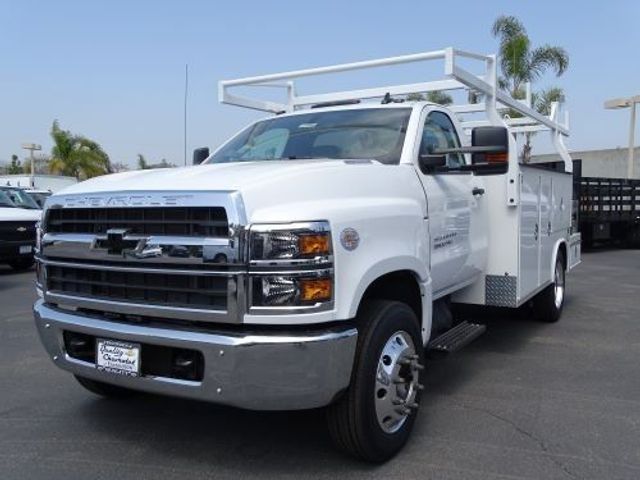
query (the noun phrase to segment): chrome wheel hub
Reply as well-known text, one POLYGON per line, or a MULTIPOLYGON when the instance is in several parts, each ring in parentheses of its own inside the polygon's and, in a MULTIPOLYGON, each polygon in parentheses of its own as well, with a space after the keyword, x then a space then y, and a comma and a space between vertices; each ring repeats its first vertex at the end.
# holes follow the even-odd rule
POLYGON ((565 290, 565 274, 563 266, 559 263, 555 267, 554 286, 554 300, 556 309, 560 309, 563 303, 565 290))
POLYGON ((419 371, 425 368, 419 363, 419 357, 416 353, 416 348, 409 334, 404 331, 398 331, 389 338, 382 350, 378 363, 376 375, 374 395, 375 408, 378 422, 383 431, 387 433, 394 433, 400 429, 408 417, 419 406, 416 402, 417 392, 423 388, 419 383, 419 371))

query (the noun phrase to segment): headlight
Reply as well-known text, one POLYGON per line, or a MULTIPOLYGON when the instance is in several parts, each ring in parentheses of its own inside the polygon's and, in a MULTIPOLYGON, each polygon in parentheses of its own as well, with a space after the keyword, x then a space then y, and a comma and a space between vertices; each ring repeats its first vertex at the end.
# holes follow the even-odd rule
POLYGON ((314 311, 330 308, 333 303, 334 289, 332 243, 329 223, 325 221, 315 221, 284 224, 268 224, 253 225, 250 230, 249 245, 250 269, 250 301, 252 309, 257 309, 266 313, 277 313, 281 311, 291 311, 291 308, 314 311))
POLYGON ((288 263, 294 264, 307 263, 327 263, 331 261, 332 248, 330 231, 328 222, 322 221, 315 222, 303 222, 287 224, 255 225, 251 227, 250 242, 250 259, 253 264, 288 263))
POLYGON ((318 306, 326 302, 330 302, 333 297, 333 278, 332 271, 327 271, 292 274, 272 275, 257 275, 252 278, 252 307, 290 307, 294 306, 305 307, 318 306))

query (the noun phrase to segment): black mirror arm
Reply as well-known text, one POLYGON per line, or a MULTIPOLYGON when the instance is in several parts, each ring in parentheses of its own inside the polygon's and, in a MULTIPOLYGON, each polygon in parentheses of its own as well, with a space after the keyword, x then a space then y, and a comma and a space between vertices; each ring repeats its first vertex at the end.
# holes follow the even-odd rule
POLYGON ((432 153, 435 155, 440 155, 456 153, 471 153, 469 154, 478 153, 506 153, 507 149, 503 146, 499 145, 493 145, 489 146, 470 146, 451 148, 441 148, 433 149, 432 153))

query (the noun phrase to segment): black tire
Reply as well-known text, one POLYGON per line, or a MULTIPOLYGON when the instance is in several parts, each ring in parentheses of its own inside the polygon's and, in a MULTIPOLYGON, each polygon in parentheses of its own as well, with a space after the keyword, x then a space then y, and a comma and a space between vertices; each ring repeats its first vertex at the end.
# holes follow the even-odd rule
MULTIPOLYGON (((378 419, 375 396, 381 392, 377 378, 378 365, 382 358, 383 350, 399 332, 409 335, 415 348, 414 361, 420 364, 400 367, 398 363, 394 363, 394 368, 406 368, 409 373, 407 377, 413 379, 419 384, 424 361, 424 350, 419 323, 413 310, 404 303, 392 301, 375 300, 368 301, 361 307, 357 318, 359 333, 350 386, 341 398, 327 408, 327 418, 330 435, 338 448, 351 455, 370 462, 380 463, 389 459, 399 452, 408 440, 416 417, 419 401, 421 384, 411 390, 414 395, 410 414, 405 417, 398 430, 391 433, 384 430, 378 419)), ((389 394, 395 396, 390 387, 389 394)), ((394 389, 400 388, 393 384, 394 389)))
POLYGON ((556 322, 560 319, 564 305, 566 294, 565 289, 566 261, 563 251, 559 250, 557 254, 556 261, 554 268, 554 281, 534 298, 533 307, 533 314, 536 319, 548 323, 552 323, 556 322))
POLYGON ((31 257, 14 260, 8 263, 11 268, 16 271, 25 271, 29 269, 33 266, 35 262, 34 257, 31 257))
POLYGON ((103 397, 117 399, 130 397, 136 393, 134 391, 126 388, 113 385, 79 376, 76 375, 75 378, 84 388, 92 393, 103 397))

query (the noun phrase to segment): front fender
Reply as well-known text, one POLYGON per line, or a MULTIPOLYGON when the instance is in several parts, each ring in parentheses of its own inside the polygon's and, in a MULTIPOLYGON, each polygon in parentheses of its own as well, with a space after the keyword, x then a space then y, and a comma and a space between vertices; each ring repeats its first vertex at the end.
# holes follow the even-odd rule
POLYGON ((409 256, 400 256, 384 259, 373 264, 366 270, 357 284, 354 292, 352 296, 352 301, 349 311, 349 318, 355 317, 365 292, 370 285, 379 278, 390 273, 401 271, 407 271, 413 273, 420 288, 422 304, 422 309, 421 328, 424 345, 428 340, 431 329, 432 311, 432 285, 429 273, 424 262, 415 257, 409 256))

